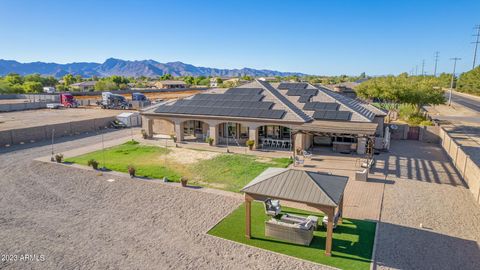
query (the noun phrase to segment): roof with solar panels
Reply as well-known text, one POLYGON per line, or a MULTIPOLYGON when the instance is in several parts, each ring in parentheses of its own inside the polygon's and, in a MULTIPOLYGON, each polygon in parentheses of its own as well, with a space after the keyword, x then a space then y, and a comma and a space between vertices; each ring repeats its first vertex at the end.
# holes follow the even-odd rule
POLYGON ((226 118, 230 119, 239 118, 243 120, 253 119, 258 120, 265 120, 277 122, 308 123, 316 120, 323 121, 360 122, 372 122, 375 116, 383 116, 378 109, 374 111, 370 105, 359 100, 349 98, 323 87, 316 87, 307 83, 270 83, 260 80, 256 80, 238 87, 222 90, 217 89, 206 93, 197 94, 183 99, 168 101, 152 107, 142 112, 148 114, 175 116, 194 116, 206 118, 226 118))

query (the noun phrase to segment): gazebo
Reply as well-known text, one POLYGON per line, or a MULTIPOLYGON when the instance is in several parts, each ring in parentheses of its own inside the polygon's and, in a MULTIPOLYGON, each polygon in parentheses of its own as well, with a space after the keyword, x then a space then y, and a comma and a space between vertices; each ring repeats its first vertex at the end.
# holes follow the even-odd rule
POLYGON ((268 198, 283 200, 312 207, 326 214, 328 218, 325 254, 331 256, 333 229, 333 221, 337 210, 339 215, 338 223, 342 223, 343 198, 345 187, 348 181, 348 177, 284 168, 268 168, 243 188, 245 198, 246 216, 246 237, 251 238, 251 203, 253 200, 264 201, 268 198))

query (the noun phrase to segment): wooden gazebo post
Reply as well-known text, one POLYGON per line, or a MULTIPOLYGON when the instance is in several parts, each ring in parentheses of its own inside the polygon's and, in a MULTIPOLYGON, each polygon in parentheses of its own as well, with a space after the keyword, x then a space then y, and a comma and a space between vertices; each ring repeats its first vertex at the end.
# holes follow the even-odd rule
POLYGON ((333 207, 331 208, 330 208, 326 214, 328 215, 327 232, 326 238, 326 242, 325 255, 327 256, 331 256, 332 245, 333 237, 333 223, 335 212, 335 208, 333 207))
POLYGON ((343 194, 338 207, 339 215, 338 224, 342 224, 343 220, 343 209, 344 199, 343 194))
POLYGON ((251 237, 251 203, 253 199, 248 195, 245 193, 245 215, 245 234, 246 238, 250 239, 251 237))

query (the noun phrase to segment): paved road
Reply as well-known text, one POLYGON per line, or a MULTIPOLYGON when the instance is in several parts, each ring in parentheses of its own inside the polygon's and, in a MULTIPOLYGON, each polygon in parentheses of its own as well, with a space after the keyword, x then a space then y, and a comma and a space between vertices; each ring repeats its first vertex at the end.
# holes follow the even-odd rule
MULTIPOLYGON (((455 93, 452 93, 452 102, 453 102, 468 108, 477 112, 480 112, 480 101, 473 98, 468 98, 462 95, 459 95, 455 93)), ((447 93, 447 100, 448 98, 448 91, 447 93)))

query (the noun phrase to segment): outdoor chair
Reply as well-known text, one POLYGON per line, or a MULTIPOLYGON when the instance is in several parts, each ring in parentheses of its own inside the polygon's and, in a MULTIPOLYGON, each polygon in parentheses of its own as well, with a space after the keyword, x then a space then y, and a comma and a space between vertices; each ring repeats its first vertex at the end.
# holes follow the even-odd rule
MULTIPOLYGON (((334 217, 333 224, 333 228, 334 230, 337 226, 338 221, 341 213, 339 210, 335 215, 334 217)), ((326 228, 327 228, 328 220, 328 216, 324 216, 323 220, 322 221, 323 226, 326 228)))
POLYGON ((265 146, 267 147, 271 147, 271 141, 267 139, 264 141, 265 146))
POLYGON ((302 154, 304 157, 304 158, 308 158, 311 159, 312 155, 313 154, 305 150, 304 151, 303 149, 302 154))
POLYGON ((294 161, 294 166, 301 165, 303 166, 304 164, 304 160, 302 160, 298 157, 300 156, 295 156, 294 161))
POLYGON ((270 216, 274 217, 279 215, 281 211, 281 208, 279 200, 273 200, 269 198, 264 201, 265 211, 265 213, 270 216))

